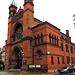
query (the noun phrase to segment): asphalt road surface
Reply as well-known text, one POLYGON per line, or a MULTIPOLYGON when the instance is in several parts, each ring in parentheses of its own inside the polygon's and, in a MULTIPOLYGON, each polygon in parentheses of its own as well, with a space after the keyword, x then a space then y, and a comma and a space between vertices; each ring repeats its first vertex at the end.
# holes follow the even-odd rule
MULTIPOLYGON (((47 74, 42 73, 44 74, 37 74, 27 73, 29 74, 25 73, 21 75, 75 75, 75 71, 74 73, 66 74, 58 74, 56 73, 54 74, 55 73, 47 74)), ((1 71, 0 70, 0 75, 5 75, 5 72, 1 71)), ((13 72, 13 75, 20 75, 20 73, 17 73, 13 72)), ((11 72, 7 72, 6 75, 11 75, 11 72)))

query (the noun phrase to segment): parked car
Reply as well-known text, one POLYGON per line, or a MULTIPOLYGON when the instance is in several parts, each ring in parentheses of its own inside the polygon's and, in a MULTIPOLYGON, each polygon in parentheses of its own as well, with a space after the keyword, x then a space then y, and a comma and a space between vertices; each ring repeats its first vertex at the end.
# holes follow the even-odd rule
POLYGON ((75 72, 75 66, 72 66, 74 70, 75 72))
POLYGON ((0 70, 3 70, 4 68, 4 64, 0 64, 0 70))
POLYGON ((63 73, 70 73, 74 72, 74 71, 73 67, 69 66, 67 67, 63 67, 63 68, 58 70, 58 72, 63 73))
POLYGON ((0 61, 0 70, 3 70, 4 68, 4 62, 2 61, 0 61))

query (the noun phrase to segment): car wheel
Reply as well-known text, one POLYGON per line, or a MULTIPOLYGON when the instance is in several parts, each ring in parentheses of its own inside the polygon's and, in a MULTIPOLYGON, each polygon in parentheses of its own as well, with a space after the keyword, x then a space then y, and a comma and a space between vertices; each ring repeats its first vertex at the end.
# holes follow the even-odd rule
POLYGON ((3 68, 2 69, 3 71, 3 68))
POLYGON ((74 72, 74 71, 75 70, 71 71, 74 72))
POLYGON ((69 71, 67 71, 66 74, 69 75, 69 71))
POLYGON ((69 70, 67 73, 69 74, 69 70))

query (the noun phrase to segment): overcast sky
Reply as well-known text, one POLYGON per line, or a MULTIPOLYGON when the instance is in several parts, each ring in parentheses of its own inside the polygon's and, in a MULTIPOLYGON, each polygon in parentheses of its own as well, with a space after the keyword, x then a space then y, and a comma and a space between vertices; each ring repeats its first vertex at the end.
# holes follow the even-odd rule
MULTIPOLYGON (((75 13, 75 0, 34 0, 34 16, 42 21, 45 20, 43 21, 47 21, 60 29, 61 29, 61 32, 66 33, 65 30, 68 29, 69 31, 69 33, 71 37, 72 42, 75 43, 75 31, 74 26, 73 22, 74 24, 73 20, 73 16, 75 13)), ((8 10, 10 3, 11 5, 12 0, 2 0, 0 3, 0 47, 1 47, 5 45, 5 41, 7 38, 8 25, 8 21, 9 9, 8 10)), ((15 1, 17 4, 18 8, 21 6, 23 9, 24 0, 15 0, 15 1)))

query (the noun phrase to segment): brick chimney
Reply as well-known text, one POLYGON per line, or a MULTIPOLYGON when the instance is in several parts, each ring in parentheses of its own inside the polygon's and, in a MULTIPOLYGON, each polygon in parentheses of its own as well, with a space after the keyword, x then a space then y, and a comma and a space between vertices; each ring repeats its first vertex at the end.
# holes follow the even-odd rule
POLYGON ((66 30, 66 34, 68 38, 69 36, 69 30, 66 30))

